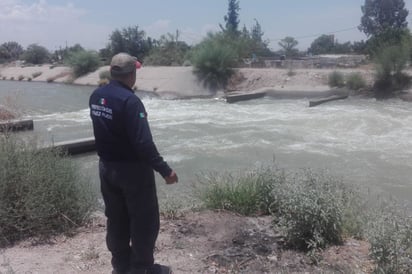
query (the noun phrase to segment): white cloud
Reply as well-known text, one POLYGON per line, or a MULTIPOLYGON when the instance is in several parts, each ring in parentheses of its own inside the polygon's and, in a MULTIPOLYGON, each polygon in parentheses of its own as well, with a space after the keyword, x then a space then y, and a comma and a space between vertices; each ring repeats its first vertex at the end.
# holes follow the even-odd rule
POLYGON ((86 14, 86 11, 79 9, 75 8, 72 4, 68 4, 64 6, 52 6, 48 4, 45 0, 41 0, 29 5, 17 0, 8 0, 2 2, 0 6, 0 21, 5 23, 12 22, 18 24, 31 23, 55 23, 64 22, 68 20, 75 20, 86 14))
POLYGON ((31 4, 26 4, 19 0, 1 0, 0 7, 0 32, 2 33, 0 43, 11 41, 15 41, 21 44, 25 47, 30 44, 35 43, 46 47, 51 50, 54 50, 61 46, 72 45, 79 42, 85 48, 98 49, 105 46, 110 31, 106 28, 94 25, 82 23, 82 18, 87 15, 87 11, 77 8, 72 4, 60 5, 62 6, 48 4, 46 0, 38 0, 31 4))

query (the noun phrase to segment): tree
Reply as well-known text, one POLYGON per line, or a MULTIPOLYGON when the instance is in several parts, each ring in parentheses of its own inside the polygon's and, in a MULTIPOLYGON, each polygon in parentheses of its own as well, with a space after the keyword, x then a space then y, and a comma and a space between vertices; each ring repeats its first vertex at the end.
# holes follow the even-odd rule
POLYGON ((339 43, 337 40, 334 45, 333 53, 337 54, 341 54, 352 53, 353 51, 353 46, 351 42, 339 43))
POLYGON ((395 32, 406 29, 408 24, 406 20, 409 12, 405 7, 405 4, 403 0, 365 0, 365 4, 361 7, 363 15, 361 19, 361 24, 358 28, 362 31, 369 37, 374 36, 378 36, 388 31, 395 31, 395 32))
POLYGON ((0 45, 0 60, 9 61, 11 61, 18 60, 21 55, 22 55, 24 50, 23 49, 21 45, 16 42, 12 41, 8 42, 7 42, 0 45))
POLYGON ((278 43, 280 47, 282 47, 284 54, 288 57, 296 56, 298 54, 298 50, 295 48, 298 44, 298 42, 295 38, 287 36, 278 43))
POLYGON ((228 11, 227 15, 224 16, 225 26, 225 27, 220 26, 223 32, 233 35, 239 35, 239 29, 238 31, 239 21, 239 12, 240 8, 238 0, 228 0, 228 11))
POLYGON ((110 36, 110 43, 108 46, 112 55, 114 55, 121 52, 125 52, 131 55, 136 57, 141 60, 147 55, 150 49, 150 45, 146 39, 146 35, 144 31, 139 29, 137 25, 136 26, 124 28, 120 30, 114 30, 110 36))
POLYGON ((76 44, 73 46, 64 48, 64 49, 61 48, 53 53, 52 59, 55 61, 59 62, 63 61, 63 62, 67 60, 72 53, 80 52, 85 50, 80 44, 76 44))
POLYGON ((190 48, 185 42, 179 40, 180 32, 177 30, 175 34, 168 33, 167 35, 162 35, 159 40, 153 43, 153 47, 148 56, 144 60, 145 63, 151 65, 162 65, 164 66, 181 65, 184 63, 186 54, 190 48))
POLYGON ((273 55, 268 47, 269 42, 263 39, 264 32, 262 30, 261 26, 255 18, 255 23, 252 27, 250 31, 244 26, 240 36, 239 42, 237 43, 237 47, 239 50, 239 57, 249 57, 251 56, 255 58, 259 56, 268 56, 273 55))
POLYGON ((251 30, 251 36, 252 40, 256 42, 257 43, 264 43, 263 38, 264 32, 262 30, 261 26, 257 20, 255 19, 254 18, 255 24, 251 30))
POLYGON ((36 44, 32 44, 27 47, 27 48, 23 55, 23 59, 28 63, 35 64, 42 64, 48 61, 49 59, 49 54, 48 50, 44 47, 36 44))
POLYGON ((365 0, 365 4, 362 8, 363 15, 361 19, 361 24, 358 28, 368 36, 367 45, 367 50, 370 55, 376 57, 382 49, 398 45, 408 36, 410 36, 409 30, 407 27, 408 24, 406 18, 409 12, 405 7, 405 4, 403 0, 365 0))
POLYGON ((334 40, 334 36, 332 35, 321 35, 321 36, 317 38, 312 42, 310 47, 307 51, 314 55, 332 53, 334 48, 335 43, 334 40))
POLYGON ((366 52, 366 50, 367 46, 365 41, 363 40, 359 41, 355 41, 352 46, 353 52, 354 52, 358 54, 365 54, 366 52))
POLYGON ((353 51, 353 46, 351 42, 340 43, 336 40, 334 39, 334 35, 321 35, 321 36, 314 40, 308 50, 308 52, 315 55, 322 54, 339 54, 352 53, 353 51))

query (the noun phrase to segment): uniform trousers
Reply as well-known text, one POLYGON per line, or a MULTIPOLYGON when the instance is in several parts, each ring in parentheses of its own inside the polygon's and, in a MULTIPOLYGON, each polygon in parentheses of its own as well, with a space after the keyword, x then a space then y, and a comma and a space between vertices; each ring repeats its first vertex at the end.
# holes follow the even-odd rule
POLYGON ((143 163, 137 162, 112 162, 101 160, 99 162, 99 172, 101 184, 101 190, 105 206, 105 214, 107 218, 107 231, 106 240, 107 246, 112 255, 112 265, 115 271, 121 273, 135 270, 151 268, 154 263, 154 252, 155 244, 159 231, 159 209, 155 183, 154 171, 151 167, 143 163))

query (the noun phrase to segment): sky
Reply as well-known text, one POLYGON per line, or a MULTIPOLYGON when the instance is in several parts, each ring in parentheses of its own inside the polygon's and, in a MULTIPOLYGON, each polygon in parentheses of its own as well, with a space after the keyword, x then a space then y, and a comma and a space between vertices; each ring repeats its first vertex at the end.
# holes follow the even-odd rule
MULTIPOLYGON (((0 0, 0 44, 10 41, 16 41, 25 48, 29 45, 35 43, 45 47, 52 51, 79 43, 85 48, 95 50, 103 48, 108 44, 110 34, 115 30, 137 25, 140 29, 145 31, 146 35, 157 39, 163 34, 180 32, 180 39, 192 45, 201 41, 209 31, 220 31, 219 24, 224 25, 224 17, 227 13, 228 7, 228 0, 69 0, 0 0)), ((366 36, 357 29, 362 15, 361 7, 366 0, 239 0, 240 8, 239 17, 241 30, 245 25, 249 30, 258 21, 264 33, 264 39, 270 41, 269 47, 273 50, 279 50, 278 42, 287 36, 294 37, 299 43, 297 47, 301 50, 306 50, 315 39, 323 34, 334 34, 339 43, 365 40, 366 36)), ((407 19, 410 27, 412 26, 412 0, 404 0, 406 8, 411 12, 407 19)))

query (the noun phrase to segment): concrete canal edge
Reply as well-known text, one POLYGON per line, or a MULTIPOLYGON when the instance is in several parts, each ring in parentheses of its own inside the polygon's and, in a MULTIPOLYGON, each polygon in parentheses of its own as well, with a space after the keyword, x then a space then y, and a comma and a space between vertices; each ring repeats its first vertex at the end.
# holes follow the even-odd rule
POLYGON ((339 100, 348 98, 348 95, 335 95, 328 97, 319 99, 317 100, 313 100, 309 101, 309 107, 313 107, 330 101, 339 100))
POLYGON ((95 141, 94 137, 90 137, 88 138, 78 139, 69 141, 59 142, 52 145, 53 148, 59 149, 64 152, 65 152, 69 155, 75 155, 93 152, 96 150, 95 141))
POLYGON ((227 103, 232 103, 260 98, 265 96, 277 99, 301 99, 303 98, 312 99, 315 101, 326 102, 334 100, 343 99, 347 98, 351 92, 346 88, 338 88, 315 90, 291 90, 268 88, 263 88, 254 91, 248 92, 238 91, 228 92, 225 97, 227 103))
POLYGON ((8 121, 0 122, 0 132, 5 132, 9 131, 13 132, 20 131, 33 130, 34 126, 33 120, 10 120, 12 121, 8 121))

